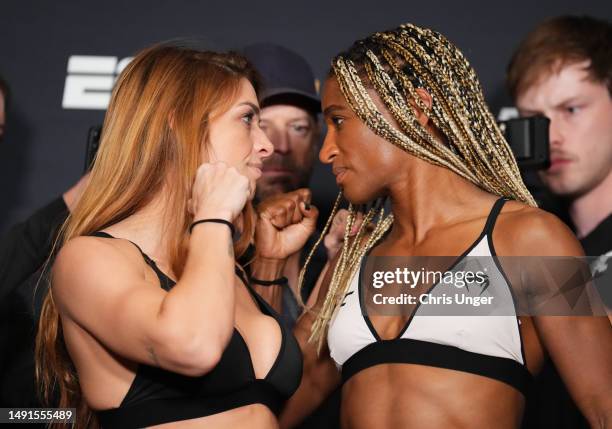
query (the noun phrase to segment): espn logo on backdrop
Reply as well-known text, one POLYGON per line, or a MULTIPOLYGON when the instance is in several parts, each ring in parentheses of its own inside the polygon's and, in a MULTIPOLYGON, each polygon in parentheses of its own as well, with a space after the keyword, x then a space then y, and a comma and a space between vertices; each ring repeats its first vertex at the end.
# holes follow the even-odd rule
POLYGON ((111 56, 86 56, 74 55, 69 57, 62 103, 63 109, 81 109, 106 110, 109 103, 113 86, 117 77, 132 59, 131 57, 121 59, 111 56))

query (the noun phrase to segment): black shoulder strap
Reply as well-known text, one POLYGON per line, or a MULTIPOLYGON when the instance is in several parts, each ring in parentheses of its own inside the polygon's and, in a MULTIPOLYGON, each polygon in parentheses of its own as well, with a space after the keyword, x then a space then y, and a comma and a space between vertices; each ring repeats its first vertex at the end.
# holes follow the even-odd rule
MULTIPOLYGON (((163 289, 168 290, 176 283, 158 268, 154 260, 153 260, 135 243, 130 240, 127 240, 137 248, 141 254, 146 264, 152 268, 156 274, 160 282, 160 285, 163 289)), ((106 232, 101 231, 97 231, 88 235, 93 236, 103 238, 108 238, 115 239, 117 238, 106 232)))
POLYGON ((484 232, 489 235, 492 233, 496 220, 503 206, 507 200, 504 196, 495 202, 488 217, 485 225, 484 232))
POLYGON ((100 231, 96 231, 88 235, 93 236, 94 236, 102 238, 110 238, 114 239, 115 237, 106 232, 100 231))

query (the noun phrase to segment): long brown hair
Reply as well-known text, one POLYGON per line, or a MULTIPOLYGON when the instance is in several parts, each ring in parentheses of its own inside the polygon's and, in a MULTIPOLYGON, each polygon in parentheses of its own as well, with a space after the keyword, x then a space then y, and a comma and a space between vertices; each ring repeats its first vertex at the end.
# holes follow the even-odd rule
MULTIPOLYGON (((155 45, 139 53, 119 76, 105 118, 100 146, 87 188, 61 230, 55 249, 77 236, 87 235, 121 221, 144 207, 166 186, 171 186, 172 192, 168 193, 162 231, 168 239, 167 250, 173 272, 180 278, 186 259, 189 224, 193 221, 187 206, 196 172, 208 140, 208 126, 213 115, 227 110, 237 95, 241 79, 247 78, 258 91, 256 72, 242 56, 232 53, 204 52, 176 44, 155 45)), ((36 342, 36 372, 44 400, 48 403, 54 392, 59 393, 59 404, 51 405, 77 408, 77 427, 97 427, 97 421, 82 396, 76 372, 65 345, 59 316, 50 287, 44 300, 36 342)), ((234 247, 238 257, 246 250, 253 237, 252 207, 248 203, 243 211, 243 234, 234 247)))

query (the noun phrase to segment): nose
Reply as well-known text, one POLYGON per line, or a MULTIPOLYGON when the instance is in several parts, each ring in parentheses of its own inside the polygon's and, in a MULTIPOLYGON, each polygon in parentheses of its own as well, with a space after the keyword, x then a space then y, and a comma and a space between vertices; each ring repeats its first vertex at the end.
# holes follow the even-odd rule
POLYGON ((338 148, 335 142, 334 138, 328 130, 326 135, 321 148, 319 152, 319 159, 322 163, 327 164, 331 164, 338 153, 338 148))
POLYGON ((255 151, 259 154, 261 159, 264 159, 270 156, 274 151, 274 146, 266 134, 258 127, 258 132, 256 136, 255 143, 255 151))

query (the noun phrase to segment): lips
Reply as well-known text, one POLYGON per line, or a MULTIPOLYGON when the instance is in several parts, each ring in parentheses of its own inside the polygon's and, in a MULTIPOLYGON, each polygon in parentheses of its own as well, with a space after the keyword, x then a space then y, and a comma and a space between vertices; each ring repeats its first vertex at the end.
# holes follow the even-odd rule
POLYGON ((556 158, 552 157, 551 160, 550 166, 547 171, 548 172, 554 172, 560 170, 569 164, 573 162, 571 159, 565 158, 556 158))
POLYGON ((249 167, 255 170, 256 170, 257 174, 256 175, 256 179, 262 176, 262 165, 260 164, 249 164, 249 167))
POLYGON ((347 169, 343 167, 333 167, 333 173, 336 177, 336 182, 339 186, 341 184, 347 172, 347 169))

